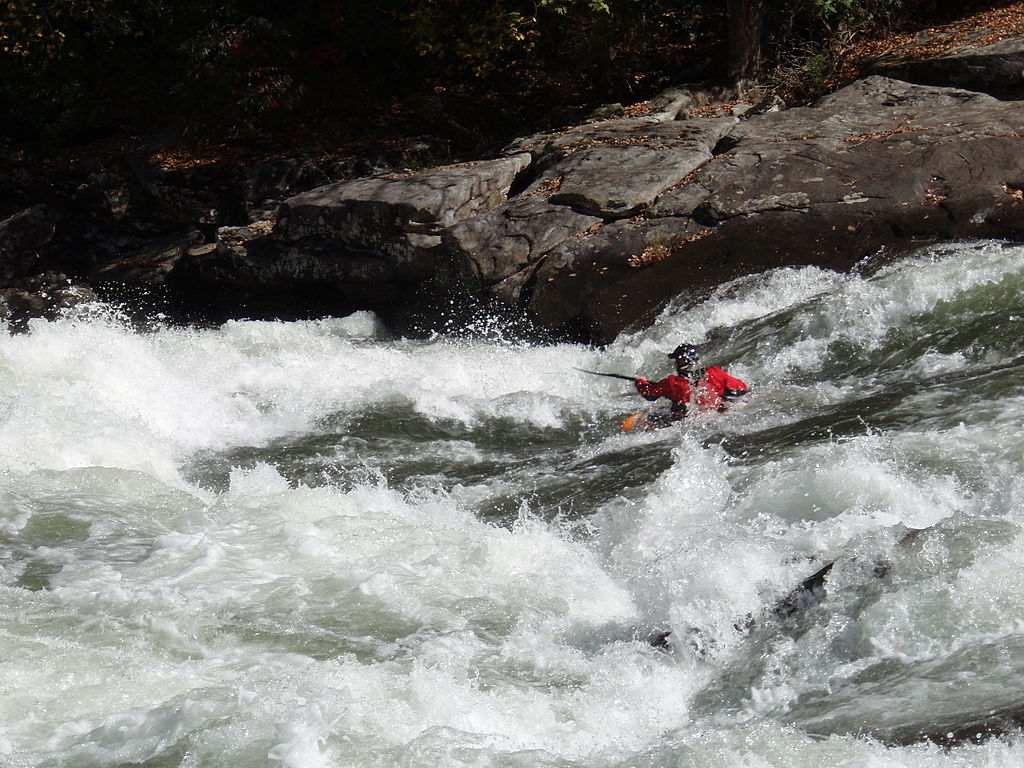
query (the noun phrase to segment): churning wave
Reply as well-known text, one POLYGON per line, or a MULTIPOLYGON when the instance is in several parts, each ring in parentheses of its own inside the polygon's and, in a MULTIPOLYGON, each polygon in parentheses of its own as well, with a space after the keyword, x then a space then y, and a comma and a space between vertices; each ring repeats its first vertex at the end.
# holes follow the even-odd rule
POLYGON ((4 766, 570 766, 1020 765, 1024 716, 1024 432, 1024 247, 985 242, 943 245, 876 269, 844 275, 814 268, 779 270, 733 282, 697 304, 669 308, 649 330, 623 336, 605 348, 534 344, 493 334, 394 339, 371 313, 302 323, 232 321, 217 328, 135 327, 111 307, 97 307, 0 338, 0 760, 4 766), (618 421, 644 404, 621 382, 585 375, 578 367, 657 378, 669 372, 664 352, 682 341, 704 343, 706 359, 749 382, 754 391, 744 408, 647 434, 619 433, 618 421))

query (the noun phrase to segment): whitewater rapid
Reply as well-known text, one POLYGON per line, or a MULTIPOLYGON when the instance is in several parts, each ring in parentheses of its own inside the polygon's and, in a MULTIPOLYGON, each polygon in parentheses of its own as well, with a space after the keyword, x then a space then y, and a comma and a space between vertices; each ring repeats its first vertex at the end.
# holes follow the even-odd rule
POLYGON ((693 767, 740 766, 1020 766, 1024 761, 1024 460, 1024 246, 982 242, 938 246, 884 266, 843 275, 815 268, 785 269, 733 282, 703 300, 672 306, 647 330, 622 336, 606 349, 505 338, 500 322, 426 339, 396 338, 371 314, 303 322, 230 322, 215 328, 132 323, 113 306, 91 306, 0 341, 0 766, 297 768, 423 766, 693 767), (704 343, 706 359, 748 382, 754 391, 743 408, 647 434, 618 433, 620 419, 643 405, 626 383, 582 374, 578 368, 660 377, 671 371, 664 353, 682 342, 704 343), (820 601, 786 617, 774 609, 805 579, 833 561, 820 601), (669 648, 653 648, 648 639, 667 630, 669 648))

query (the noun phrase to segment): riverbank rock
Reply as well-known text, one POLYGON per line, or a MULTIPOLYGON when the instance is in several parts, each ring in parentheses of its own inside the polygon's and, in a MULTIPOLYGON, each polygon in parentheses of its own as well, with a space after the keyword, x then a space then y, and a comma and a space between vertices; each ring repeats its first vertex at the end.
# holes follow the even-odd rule
POLYGON ((491 208, 505 198, 519 174, 530 164, 530 158, 524 152, 494 160, 456 165, 419 173, 373 177, 324 186, 291 198, 283 203, 278 215, 276 234, 283 241, 294 242, 313 237, 328 237, 354 248, 378 248, 406 233, 434 234, 456 222, 491 208))
POLYGON ((946 35, 939 55, 897 54, 875 65, 890 76, 870 75, 810 105, 780 110, 778 102, 735 103, 735 95, 716 104, 703 92, 675 88, 643 109, 610 108, 612 117, 518 139, 498 157, 417 171, 383 172, 379 162, 324 165, 306 157, 255 167, 162 166, 140 150, 107 161, 80 161, 51 178, 15 173, 17 189, 0 189, 0 283, 7 286, 48 269, 104 289, 112 283, 143 286, 214 316, 290 317, 368 309, 386 315, 417 314, 419 328, 444 327, 460 308, 497 305, 530 320, 548 336, 601 343, 652 320, 668 303, 689 300, 734 277, 780 267, 811 265, 843 271, 881 251, 892 255, 929 242, 962 238, 1021 238, 1024 234, 1024 108, 1024 46, 1018 38, 990 44, 986 35, 953 49, 946 35), (374 175, 338 179, 361 169, 374 175))
POLYGON ((8 217, 0 222, 0 280, 9 281, 29 276, 37 272, 40 259, 39 252, 53 239, 55 232, 55 215, 47 206, 39 204, 8 217))
MULTIPOLYGON (((624 329, 651 319, 666 303, 682 295, 693 294, 743 274, 779 267, 811 264, 844 270, 883 247, 912 247, 923 242, 960 237, 1019 237, 1024 231, 1024 209, 1021 202, 1024 105, 958 89, 926 87, 874 75, 806 107, 758 115, 726 127, 719 121, 703 121, 707 137, 721 136, 702 161, 690 164, 654 148, 680 176, 633 208, 614 211, 579 193, 548 196, 547 204, 598 215, 600 221, 580 220, 577 233, 548 249, 535 248, 516 271, 500 271, 501 283, 480 279, 482 288, 524 307, 540 324, 584 339, 609 340, 624 329)), ((496 213, 482 221, 468 220, 445 234, 454 258, 466 263, 469 272, 482 275, 481 264, 498 250, 494 243, 457 236, 476 227, 496 236, 496 213)), ((640 199, 648 178, 641 174, 622 173, 620 199, 640 199)), ((548 161, 545 176, 556 180, 580 170, 570 154, 548 161)), ((631 143, 645 141, 650 128, 633 127, 621 136, 631 143)), ((514 232, 522 241, 544 243, 543 229, 514 232)), ((603 189, 597 176, 593 189, 603 189)))
POLYGON ((19 281, 14 286, 0 289, 0 323, 4 323, 11 331, 24 331, 28 326, 28 322, 34 318, 42 318, 53 319, 71 308, 98 301, 97 295, 87 286, 76 284, 64 275, 55 273, 46 273, 19 281))
MULTIPOLYGON (((676 119, 674 112, 606 120, 520 139, 496 160, 401 176, 382 176, 327 186, 285 201, 272 239, 262 244, 261 269, 251 269, 252 260, 220 271, 221 282, 232 272, 261 273, 264 287, 285 272, 289 282, 328 280, 353 300, 352 286, 386 282, 408 288, 410 304, 419 287, 489 298, 516 307, 557 336, 604 342, 626 329, 648 321, 667 303, 753 271, 808 264, 844 270, 882 248, 901 249, 936 240, 965 237, 1019 237, 1024 230, 1024 169, 1020 162, 1024 105, 973 91, 920 85, 873 75, 805 107, 769 112, 753 109, 736 116, 676 119)), ((364 295, 398 296, 378 286, 364 295)))

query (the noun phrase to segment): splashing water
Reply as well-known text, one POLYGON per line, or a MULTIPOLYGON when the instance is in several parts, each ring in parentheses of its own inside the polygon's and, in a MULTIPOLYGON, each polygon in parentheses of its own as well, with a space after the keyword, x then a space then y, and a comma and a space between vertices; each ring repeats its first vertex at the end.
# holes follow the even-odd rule
POLYGON ((0 338, 0 766, 30 767, 469 766, 1018 766, 1024 758, 1024 568, 1024 247, 985 242, 941 246, 864 275, 791 268, 735 281, 696 306, 671 308, 645 332, 623 336, 606 349, 467 338, 393 339, 371 314, 296 323, 230 322, 217 329, 133 328, 109 311, 32 324, 30 333, 0 338), (682 341, 705 343, 706 363, 721 364, 754 387, 746 408, 647 434, 619 434, 616 424, 644 401, 623 397, 629 384, 581 374, 581 368, 660 376, 669 372, 664 352, 682 341), (816 599, 793 612, 778 610, 796 586, 831 562, 816 599), (668 631, 668 649, 647 640, 668 631))

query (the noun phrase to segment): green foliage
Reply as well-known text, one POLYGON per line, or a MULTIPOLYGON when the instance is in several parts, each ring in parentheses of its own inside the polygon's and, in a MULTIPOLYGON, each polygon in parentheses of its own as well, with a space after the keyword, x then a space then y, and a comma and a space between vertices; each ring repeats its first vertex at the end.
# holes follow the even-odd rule
POLYGON ((539 7, 547 7, 562 15, 569 13, 570 9, 581 7, 587 11, 594 13, 610 13, 611 9, 609 3, 604 0, 562 0, 540 0, 539 7))
POLYGON ((405 35, 410 46, 433 67, 435 73, 445 80, 457 79, 468 75, 483 79, 498 70, 508 68, 528 56, 535 46, 538 35, 538 19, 526 11, 533 10, 526 4, 508 0, 482 4, 473 0, 420 0, 402 15, 405 35))

